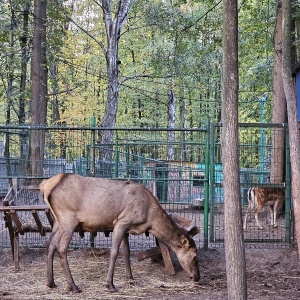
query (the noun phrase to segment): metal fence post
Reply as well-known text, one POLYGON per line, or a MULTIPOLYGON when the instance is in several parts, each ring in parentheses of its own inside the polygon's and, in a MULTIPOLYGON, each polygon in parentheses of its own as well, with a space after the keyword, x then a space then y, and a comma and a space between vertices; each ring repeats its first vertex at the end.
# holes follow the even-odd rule
POLYGON ((210 169, 209 171, 210 161, 209 153, 210 147, 210 123, 208 120, 206 128, 205 149, 205 172, 204 193, 204 226, 203 230, 204 240, 204 249, 207 250, 208 248, 208 226, 209 206, 209 177, 210 169))
POLYGON ((118 135, 118 131, 115 132, 116 136, 115 153, 115 164, 114 173, 114 177, 117 178, 119 177, 119 150, 118 135))
POLYGON ((214 124, 211 124, 210 129, 209 140, 210 138, 210 158, 209 179, 209 196, 210 216, 210 228, 209 226, 210 232, 210 241, 214 240, 214 202, 215 182, 215 155, 216 151, 215 134, 215 128, 216 128, 214 124))
POLYGON ((285 163, 286 168, 285 173, 286 171, 285 190, 285 241, 290 243, 292 242, 291 237, 291 215, 292 211, 291 196, 291 174, 290 157, 289 136, 289 131, 288 127, 285 128, 286 134, 286 142, 285 140, 286 155, 285 160, 286 158, 286 165, 285 163))
MULTIPOLYGON (((91 163, 90 161, 91 166, 90 173, 91 176, 95 176, 95 145, 96 139, 95 134, 96 136, 96 130, 92 129, 91 136, 91 145, 90 147, 91 151, 90 155, 91 163)), ((90 121, 91 128, 96 126, 96 118, 93 116, 90 121)))

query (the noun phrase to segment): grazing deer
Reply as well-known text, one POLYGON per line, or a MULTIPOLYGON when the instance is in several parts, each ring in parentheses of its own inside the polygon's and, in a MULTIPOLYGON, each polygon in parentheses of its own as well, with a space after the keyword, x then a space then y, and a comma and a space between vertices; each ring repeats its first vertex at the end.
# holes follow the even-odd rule
POLYGON ((271 218, 271 226, 277 227, 277 218, 279 210, 281 209, 285 199, 285 195, 284 190, 280 188, 266 187, 250 187, 247 193, 248 199, 248 206, 245 217, 244 222, 244 230, 247 226, 247 217, 249 210, 254 210, 255 214, 255 221, 257 226, 261 229, 263 229, 258 219, 258 214, 265 206, 269 207, 271 218))
POLYGON ((133 279, 130 264, 130 253, 128 241, 128 234, 141 234, 147 231, 163 242, 176 254, 181 265, 194 281, 199 281, 199 272, 196 246, 194 241, 185 230, 178 227, 174 221, 163 209, 157 200, 147 188, 134 182, 113 180, 80 176, 75 174, 59 174, 51 178, 43 181, 40 185, 40 189, 44 194, 44 199, 50 208, 55 220, 52 232, 47 243, 47 285, 52 288, 56 287, 53 275, 53 260, 55 251, 58 252, 62 267, 70 290, 74 292, 81 292, 75 284, 68 265, 67 256, 67 250, 74 231, 78 225, 85 231, 93 232, 113 230, 109 267, 106 280, 106 286, 112 293, 116 291, 113 281, 114 268, 119 251, 119 247, 122 243, 125 260, 126 278, 133 279))

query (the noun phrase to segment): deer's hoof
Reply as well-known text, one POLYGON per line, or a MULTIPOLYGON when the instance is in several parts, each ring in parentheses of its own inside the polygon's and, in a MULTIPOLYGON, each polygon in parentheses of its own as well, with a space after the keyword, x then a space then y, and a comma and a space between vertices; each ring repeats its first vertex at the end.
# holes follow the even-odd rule
POLYGON ((81 293, 82 291, 80 288, 75 285, 73 286, 68 286, 68 291, 70 291, 74 293, 81 293))
POLYGON ((57 286, 54 282, 53 280, 52 282, 48 283, 47 284, 48 287, 51 288, 56 288, 57 286))
POLYGON ((113 293, 118 291, 117 290, 113 284, 107 283, 106 286, 106 288, 111 292, 113 293))

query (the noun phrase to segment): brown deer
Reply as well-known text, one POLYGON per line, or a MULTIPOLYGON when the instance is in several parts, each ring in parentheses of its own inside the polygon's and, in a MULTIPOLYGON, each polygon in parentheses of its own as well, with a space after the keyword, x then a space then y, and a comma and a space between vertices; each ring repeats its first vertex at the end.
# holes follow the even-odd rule
POLYGON ((255 214, 255 221, 257 226, 261 229, 263 229, 258 219, 258 213, 266 206, 268 206, 270 212, 271 220, 271 226, 277 227, 277 217, 280 209, 281 209, 285 199, 285 194, 283 189, 274 187, 250 187, 247 193, 248 199, 248 206, 244 220, 244 229, 248 228, 247 227, 247 217, 249 210, 254 210, 255 214))
POLYGON ((134 182, 113 180, 100 178, 84 177, 74 174, 60 174, 41 182, 40 189, 44 194, 44 199, 49 206, 55 220, 52 232, 47 243, 47 285, 52 288, 56 287, 53 275, 53 260, 55 251, 57 251, 70 290, 74 292, 81 292, 75 284, 69 268, 67 257, 67 250, 74 231, 78 225, 83 231, 94 232, 99 232, 113 230, 109 267, 106 280, 106 287, 112 292, 116 291, 113 281, 114 269, 120 246, 122 244, 125 260, 126 276, 129 280, 133 278, 130 265, 130 253, 128 241, 128 234, 141 234, 147 231, 163 242, 176 254, 181 265, 194 281, 198 281, 200 277, 199 273, 196 244, 184 229, 179 228, 169 215, 163 209, 157 200, 147 188, 134 182))

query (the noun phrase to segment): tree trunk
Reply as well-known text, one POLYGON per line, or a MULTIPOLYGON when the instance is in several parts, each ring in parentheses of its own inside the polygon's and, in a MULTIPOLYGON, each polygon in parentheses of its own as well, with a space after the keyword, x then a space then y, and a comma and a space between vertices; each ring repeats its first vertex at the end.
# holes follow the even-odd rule
MULTIPOLYGON (((115 127, 118 107, 119 79, 119 64, 120 62, 118 58, 118 46, 121 30, 129 10, 130 0, 119 1, 116 4, 115 19, 112 18, 112 9, 113 1, 109 0, 102 0, 103 17, 104 19, 106 31, 107 47, 105 55, 106 56, 107 76, 108 83, 107 86, 107 98, 104 116, 101 123, 101 127, 107 128, 111 128, 115 127)), ((99 141, 105 148, 100 153, 100 160, 108 163, 112 161, 113 153, 112 145, 114 138, 114 131, 110 130, 104 130, 99 133, 99 141)))
MULTIPOLYGON (((5 114, 6 116, 5 124, 10 126, 11 122, 11 115, 12 101, 13 89, 14 77, 13 62, 15 58, 14 57, 14 52, 10 51, 8 56, 7 67, 7 80, 6 101, 7 101, 5 114)), ((5 138, 4 155, 6 162, 6 175, 8 176, 12 176, 11 172, 10 149, 10 136, 9 132, 5 132, 5 138)), ((15 14, 15 10, 14 10, 12 5, 10 5, 11 10, 10 31, 10 45, 11 49, 14 49, 15 40, 14 31, 16 25, 15 14)))
MULTIPOLYGON (((179 107, 180 113, 180 128, 185 128, 185 110, 186 112, 185 106, 184 91, 182 87, 181 91, 182 93, 179 100, 180 102, 180 109, 179 107)), ((180 158, 181 161, 186 161, 186 157, 185 140, 185 131, 181 131, 180 134, 181 149, 180 158)))
POLYGON ((296 51, 296 61, 299 61, 300 59, 300 18, 298 18, 295 20, 295 24, 296 38, 297 42, 295 43, 296 51))
POLYGON ((51 113, 52 111, 51 118, 51 124, 61 124, 57 122, 61 121, 60 120, 60 115, 58 97, 58 93, 59 91, 58 86, 58 82, 57 65, 56 61, 52 61, 54 62, 51 62, 49 70, 50 76, 49 80, 50 79, 52 83, 51 100, 51 113))
POLYGON ((298 252, 300 258, 300 184, 299 186, 300 178, 300 148, 299 135, 297 111, 297 107, 295 83, 292 74, 292 60, 291 51, 292 47, 291 42, 291 4, 290 0, 282 0, 282 34, 283 38, 282 43, 282 54, 283 58, 282 63, 282 67, 283 83, 287 104, 288 121, 289 127, 290 149, 292 180, 292 196, 294 212, 296 235, 298 246, 298 252))
MULTIPOLYGON (((28 48, 28 32, 29 12, 30 8, 29 5, 25 5, 23 12, 23 27, 22 34, 19 39, 21 48, 21 70, 20 87, 19 110, 18 116, 19 118, 19 125, 25 125, 25 95, 26 87, 27 73, 28 55, 29 57, 28 48)), ((27 133, 21 132, 20 135, 20 175, 26 175, 27 171, 26 165, 28 148, 27 133)))
MULTIPOLYGON (((169 96, 168 105, 167 103, 168 111, 168 128, 175 128, 175 99, 174 92, 175 91, 171 90, 169 96)), ((175 160, 175 148, 174 144, 175 138, 175 132, 173 131, 168 131, 168 143, 167 156, 167 160, 175 160)))
MULTIPOLYGON (((274 44, 275 44, 274 55, 274 78, 273 105, 273 123, 279 123, 281 124, 286 122, 286 102, 283 85, 282 76, 282 7, 281 0, 277 0, 276 15, 276 22, 274 44)), ((285 128, 274 128, 272 132, 272 144, 271 163, 270 182, 275 184, 276 183, 282 183, 284 174, 284 160, 285 138, 285 128)))
POLYGON ((239 162, 238 147, 238 25, 237 0, 224 0, 223 5, 224 24, 223 29, 223 95, 222 103, 223 108, 222 149, 223 176, 224 210, 224 228, 225 250, 228 299, 235 300, 247 299, 246 267, 242 223, 242 211, 240 193, 239 162))
MULTIPOLYGON (((34 0, 34 24, 33 47, 31 67, 31 82, 32 94, 30 111, 31 115, 31 124, 37 126, 46 125, 47 101, 47 75, 46 52, 46 0, 34 0)), ((45 140, 45 134, 44 130, 36 130, 32 130, 30 138, 29 163, 28 170, 29 168, 29 175, 34 176, 43 176, 43 164, 45 140)))

